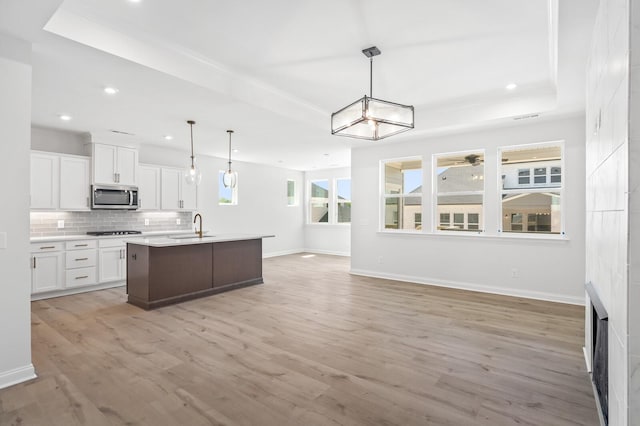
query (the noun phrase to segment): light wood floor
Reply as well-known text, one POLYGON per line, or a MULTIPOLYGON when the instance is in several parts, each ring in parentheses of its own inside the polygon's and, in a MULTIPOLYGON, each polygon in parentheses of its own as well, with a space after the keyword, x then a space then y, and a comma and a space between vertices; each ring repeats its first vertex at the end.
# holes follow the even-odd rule
POLYGON ((352 276, 348 275, 348 258, 294 255, 264 260, 265 284, 147 312, 125 303, 124 289, 113 289, 32 303, 33 358, 39 379, 0 391, 0 425, 399 425, 598 425, 595 403, 582 355, 583 309, 578 307, 352 276))

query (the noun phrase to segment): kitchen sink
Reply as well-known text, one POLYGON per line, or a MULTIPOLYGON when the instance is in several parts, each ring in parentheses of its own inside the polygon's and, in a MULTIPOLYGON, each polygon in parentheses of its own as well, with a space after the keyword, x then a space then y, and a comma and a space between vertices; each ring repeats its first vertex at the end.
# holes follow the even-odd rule
MULTIPOLYGON (((175 240, 182 239, 199 239, 201 238, 194 234, 183 234, 185 235, 181 235, 169 236, 170 239, 177 239, 175 240)), ((207 238, 211 238, 216 237, 213 235, 203 235, 202 237, 203 239, 207 238)))

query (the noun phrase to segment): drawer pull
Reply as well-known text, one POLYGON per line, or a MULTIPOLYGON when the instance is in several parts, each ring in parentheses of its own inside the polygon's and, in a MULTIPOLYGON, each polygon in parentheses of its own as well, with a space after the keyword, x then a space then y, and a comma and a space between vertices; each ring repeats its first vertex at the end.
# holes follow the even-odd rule
POLYGON ((85 257, 86 258, 76 258, 75 261, 85 261, 89 259, 85 257))
POLYGON ((89 245, 87 244, 78 244, 74 245, 74 247, 86 247, 89 245))
POLYGON ((40 249, 54 249, 57 247, 53 246, 44 246, 40 247, 40 249))
POLYGON ((86 274, 85 276, 81 276, 75 277, 76 280, 83 279, 89 278, 88 277, 86 274))

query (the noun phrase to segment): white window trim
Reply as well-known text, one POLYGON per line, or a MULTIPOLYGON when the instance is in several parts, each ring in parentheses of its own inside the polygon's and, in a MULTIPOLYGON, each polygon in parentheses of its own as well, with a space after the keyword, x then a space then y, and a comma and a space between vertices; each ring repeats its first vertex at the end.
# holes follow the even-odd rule
POLYGON ((306 186, 305 209, 307 210, 305 215, 306 219, 305 222, 306 226, 337 227, 350 227, 351 222, 338 222, 337 219, 338 212, 337 189, 337 180, 344 179, 352 180, 348 175, 343 177, 333 177, 308 179, 306 182, 306 186), (328 181, 328 222, 313 222, 311 219, 312 210, 311 209, 311 188, 313 182, 320 182, 323 181, 328 181))
POLYGON ((424 191, 425 187, 425 163, 422 155, 412 156, 392 158, 380 160, 379 165, 379 209, 378 232, 395 233, 402 233, 421 234, 425 233, 424 223, 424 207, 425 195, 424 191), (419 194, 386 194, 385 191, 386 181, 385 164, 391 162, 416 161, 418 160, 421 162, 422 180, 422 192, 419 194), (408 229, 385 229, 385 212, 386 200, 389 198, 405 198, 407 197, 414 198, 418 196, 421 198, 421 209, 420 211, 423 215, 422 226, 422 230, 408 229))
MULTIPOLYGON (((504 238, 521 238, 544 239, 561 239, 566 240, 566 198, 564 192, 566 181, 565 140, 552 141, 503 146, 497 148, 497 176, 502 176, 502 159, 504 151, 515 150, 531 147, 551 147, 560 146, 560 152, 561 181, 559 186, 547 187, 528 187, 509 189, 502 189, 502 179, 497 179, 497 193, 500 204, 497 210, 497 229, 498 235, 504 238), (547 192, 556 192, 560 194, 561 204, 561 230, 559 234, 547 233, 509 232, 503 232, 502 222, 503 214, 503 210, 502 195, 510 193, 544 193, 547 192)), ((531 173, 530 177, 533 181, 534 176, 533 171, 533 167, 531 167, 531 173)), ((550 180, 550 167, 548 167, 547 176, 550 180)))

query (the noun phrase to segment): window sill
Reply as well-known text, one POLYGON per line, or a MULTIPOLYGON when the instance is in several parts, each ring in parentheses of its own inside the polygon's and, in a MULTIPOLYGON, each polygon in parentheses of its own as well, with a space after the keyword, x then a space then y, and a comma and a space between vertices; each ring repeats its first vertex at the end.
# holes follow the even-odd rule
POLYGON ((326 227, 335 228, 350 228, 351 223, 306 223, 305 226, 309 227, 328 228, 326 227))
POLYGON ((391 235, 400 236, 423 237, 431 238, 435 237, 471 239, 481 239, 500 240, 504 241, 509 240, 522 240, 533 241, 537 240, 542 241, 552 241, 567 242, 571 240, 565 235, 546 235, 524 234, 499 234, 491 235, 480 232, 461 232, 455 231, 423 232, 407 230, 396 230, 392 231, 388 230, 377 231, 377 234, 391 236, 391 235))

